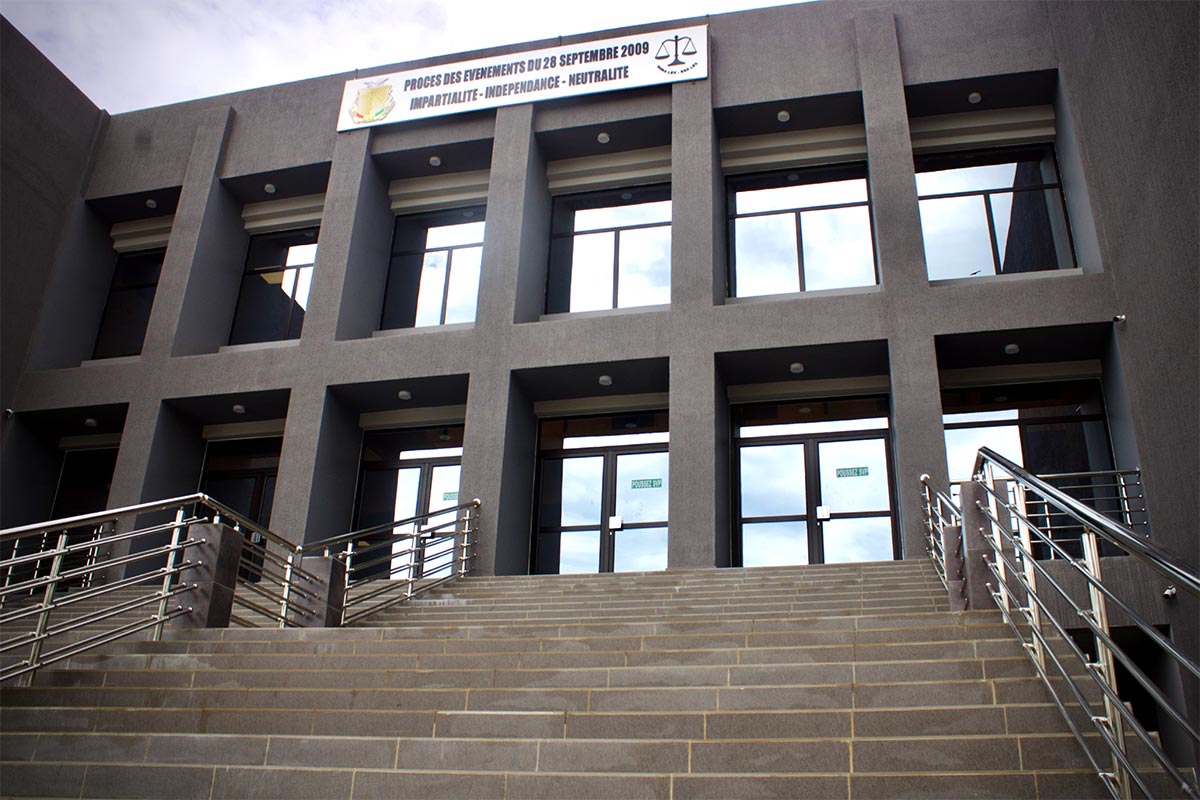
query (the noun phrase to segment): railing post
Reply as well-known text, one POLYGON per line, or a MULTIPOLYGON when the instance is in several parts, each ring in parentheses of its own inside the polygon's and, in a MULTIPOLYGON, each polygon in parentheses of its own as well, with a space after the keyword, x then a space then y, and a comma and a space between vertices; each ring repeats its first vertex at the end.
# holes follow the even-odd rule
POLYGON ((1030 624, 1039 634, 1031 637, 1034 657, 1043 673, 1046 667, 1046 658, 1042 641, 1042 624, 1041 609, 1034 597, 1037 593, 1037 575, 1033 560, 1032 538, 1027 521, 1026 488, 1018 483, 1015 487, 1015 498, 1018 530, 1024 554, 1019 554, 1026 586, 1025 607, 1025 614, 1030 624))
POLYGON ((158 621, 153 630, 152 640, 157 641, 161 640, 167 607, 173 572, 178 562, 178 546, 182 540, 184 528, 182 524, 185 509, 181 507, 176 510, 175 519, 175 525, 172 529, 171 541, 166 564, 157 615, 158 621))
POLYGON ((292 585, 294 578, 294 569, 298 555, 298 547, 288 554, 284 574, 284 581, 282 589, 282 599, 280 603, 280 607, 278 627, 285 628, 287 623, 292 585))
MULTIPOLYGON (((53 609, 54 598, 57 588, 57 582, 65 555, 64 551, 68 543, 69 535, 67 531, 63 531, 59 536, 56 550, 58 551, 52 560, 48 577, 50 582, 46 586, 43 597, 42 610, 39 614, 29 654, 28 665, 34 668, 38 667, 43 646, 45 634, 48 628, 50 615, 53 609)), ((29 671, 23 679, 23 683, 27 685, 32 682, 34 671, 29 671)))
POLYGON ((347 582, 345 562, 337 556, 329 554, 300 558, 297 567, 317 577, 316 584, 306 583, 304 588, 317 596, 314 601, 301 600, 306 605, 315 604, 315 614, 311 616, 307 615, 298 615, 292 622, 298 627, 340 627, 344 619, 347 582))
MULTIPOLYGON (((990 517, 985 520, 995 554, 1005 552, 1003 537, 999 522, 1001 518, 1001 505, 997 497, 998 488, 991 462, 984 465, 982 479, 987 491, 987 504, 990 511, 990 517)), ((994 564, 999 577, 996 589, 999 602, 1007 617, 1011 617, 1011 601, 1007 578, 1007 563, 997 555, 994 564)))
POLYGON ((481 502, 479 498, 474 498, 471 505, 463 510, 461 534, 461 544, 456 544, 455 551, 456 566, 454 570, 458 577, 467 577, 472 570, 471 560, 473 559, 473 541, 472 536, 476 529, 475 523, 477 519, 481 502))
POLYGON ((963 578, 966 584, 967 607, 976 610, 983 610, 993 607, 993 600, 987 586, 992 577, 983 558, 993 551, 986 538, 989 522, 980 507, 987 496, 982 485, 973 481, 967 481, 961 487, 962 521, 960 534, 962 543, 963 578))
MULTIPOLYGON (((1112 652, 1099 636, 1094 636, 1097 657, 1095 662, 1088 665, 1115 694, 1117 690, 1112 652)), ((1085 527, 1081 537, 1084 557, 1084 568, 1098 582, 1102 581, 1101 565, 1097 534, 1089 527, 1085 527)), ((1113 737, 1116 746, 1123 755, 1126 751, 1123 719, 1120 711, 1109 695, 1105 693, 1104 702, 1106 718, 1103 722, 1113 737)), ((1089 612, 1094 623, 1106 636, 1110 635, 1106 597, 1096 586, 1089 581, 1088 589, 1091 608, 1089 612)), ((1114 753, 1112 777, 1122 800, 1128 800, 1131 796, 1130 777, 1114 753)))

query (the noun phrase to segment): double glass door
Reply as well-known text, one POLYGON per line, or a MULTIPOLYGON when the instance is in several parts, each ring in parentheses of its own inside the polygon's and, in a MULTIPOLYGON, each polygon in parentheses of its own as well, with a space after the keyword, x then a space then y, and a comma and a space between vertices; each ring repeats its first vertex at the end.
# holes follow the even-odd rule
POLYGON ((667 566, 667 514, 669 485, 666 413, 546 421, 542 423, 539 483, 539 515, 535 547, 535 570, 539 573, 585 573, 665 570, 667 566))
MULTIPOLYGON (((363 455, 354 529, 363 530, 457 506, 459 498, 463 428, 457 426, 444 428, 371 431, 364 434, 363 455)), ((356 577, 395 578, 420 577, 427 573, 443 574, 453 558, 453 543, 443 541, 430 544, 424 539, 401 539, 392 543, 391 559, 383 559, 356 577)), ((365 546, 387 540, 395 534, 413 534, 419 529, 438 528, 437 535, 453 533, 454 511, 448 511, 418 523, 410 523, 367 535, 359 544, 365 546)))
POLYGON ((737 428, 737 492, 740 557, 742 566, 859 562, 894 559, 896 551, 887 417, 814 420, 810 422, 779 422, 802 408, 835 417, 852 411, 855 407, 837 408, 841 401, 831 411, 826 404, 809 404, 756 418, 751 412, 737 428))

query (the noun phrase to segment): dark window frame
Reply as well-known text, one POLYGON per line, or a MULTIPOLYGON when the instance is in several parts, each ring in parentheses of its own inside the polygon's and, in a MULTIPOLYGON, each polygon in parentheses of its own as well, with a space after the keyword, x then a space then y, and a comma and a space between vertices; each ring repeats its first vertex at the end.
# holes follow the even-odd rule
MULTIPOLYGON (((726 178, 726 209, 728 245, 727 297, 737 298, 737 271, 736 220, 793 214, 796 234, 796 258, 799 292, 809 291, 806 287, 802 213, 862 207, 867 208, 870 230, 874 285, 879 286, 879 269, 874 216, 871 212, 873 201, 866 161, 857 161, 838 164, 732 175, 726 178), (741 213, 737 212, 737 196, 738 192, 835 182, 862 179, 866 188, 866 201, 786 207, 764 211, 741 213)), ((775 294, 792 294, 788 291, 752 296, 771 296, 775 294)), ((829 291, 855 287, 831 287, 829 291)))
POLYGON ((98 360, 140 355, 143 346, 166 250, 162 248, 149 249, 118 254, 113 268, 113 273, 92 352, 92 359, 98 360), (116 318, 121 304, 117 300, 137 292, 143 293, 150 288, 149 303, 145 309, 145 320, 138 319, 140 332, 135 345, 132 338, 124 342, 112 340, 121 338, 116 318), (122 268, 134 269, 148 261, 156 261, 153 271, 153 280, 123 280, 122 268))
MULTIPOLYGON (((573 247, 563 256, 564 243, 573 243, 575 236, 614 233, 612 268, 613 272, 611 304, 607 310, 641 306, 620 306, 619 301, 620 273, 620 242, 622 232, 658 228, 665 228, 669 231, 674 223, 674 209, 672 203, 671 218, 664 222, 644 223, 576 231, 574 225, 575 213, 579 211, 630 206, 672 200, 672 187, 669 182, 633 186, 553 196, 550 247, 547 272, 546 313, 579 313, 570 311, 572 275, 574 266, 573 247)), ((668 264, 668 290, 670 273, 668 264)))
MULTIPOLYGON (((993 195, 1011 194, 1014 208, 1018 194, 1052 191, 1056 194, 1063 221, 1069 263, 1022 270, 1026 272, 1049 272, 1078 268, 1078 260, 1066 197, 1062 185, 1062 173, 1054 143, 1048 141, 1015 146, 960 150, 914 156, 915 174, 966 168, 998 165, 1015 162, 1018 166, 1023 162, 1020 157, 1036 155, 1039 162, 1048 158, 1053 167, 1055 181, 1048 183, 1042 182, 1021 186, 923 194, 918 190, 918 206, 922 201, 974 197, 982 197, 988 229, 993 275, 1012 274, 1004 271, 996 236, 996 225, 991 199, 993 195)), ((976 275, 941 278, 936 280, 958 280, 976 275)))
MULTIPOLYGON (((477 242, 435 247, 427 247, 429 229, 459 224, 486 223, 486 203, 441 210, 398 215, 394 221, 392 241, 389 252, 389 259, 378 330, 397 330, 415 328, 417 312, 420 306, 420 288, 425 259, 430 253, 447 252, 445 275, 443 281, 438 325, 420 327, 439 327, 445 325, 448 305, 454 253, 459 250, 484 247, 484 236, 477 242), (426 246, 419 248, 396 246, 404 224, 424 229, 426 246), (419 256, 415 275, 406 275, 404 261, 419 256), (411 286, 404 286, 403 279, 408 279, 411 286), (399 320, 400 324, 391 324, 399 320)), ((475 290, 478 299, 479 286, 478 281, 475 290)))
POLYGON ((242 335, 243 327, 239 322, 256 313, 256 309, 252 308, 246 294, 247 279, 297 270, 295 285, 299 284, 301 269, 315 270, 315 261, 311 264, 287 266, 285 257, 282 264, 269 263, 255 266, 257 243, 278 240, 297 239, 296 243, 287 245, 284 249, 284 254, 292 247, 307 245, 319 245, 320 226, 306 226, 306 227, 252 235, 248 244, 246 258, 230 330, 229 345, 235 345, 296 340, 300 338, 306 310, 302 308, 299 321, 296 320, 296 309, 299 304, 293 296, 282 329, 282 334, 258 339, 255 330, 250 330, 250 338, 242 335))

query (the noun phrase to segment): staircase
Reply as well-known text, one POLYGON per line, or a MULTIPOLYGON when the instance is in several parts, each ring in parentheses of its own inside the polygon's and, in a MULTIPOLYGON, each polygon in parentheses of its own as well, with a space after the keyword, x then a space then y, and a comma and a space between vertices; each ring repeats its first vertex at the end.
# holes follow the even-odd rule
POLYGON ((927 561, 839 565, 570 576, 469 578, 349 629, 173 630, 165 640, 119 642, 39 672, 32 686, 0 689, 0 797, 298 798, 664 798, 1087 798, 1107 796, 999 613, 946 611, 945 591, 927 561))

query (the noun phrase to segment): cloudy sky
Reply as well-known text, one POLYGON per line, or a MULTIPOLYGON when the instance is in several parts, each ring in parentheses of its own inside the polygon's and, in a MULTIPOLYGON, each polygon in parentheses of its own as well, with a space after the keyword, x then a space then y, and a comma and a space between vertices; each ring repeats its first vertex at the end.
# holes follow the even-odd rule
POLYGON ((707 14, 783 4, 789 0, 615 0, 594 3, 542 0, 203 0, 0 0, 0 11, 98 105, 114 113, 300 79, 479 48, 707 14))

